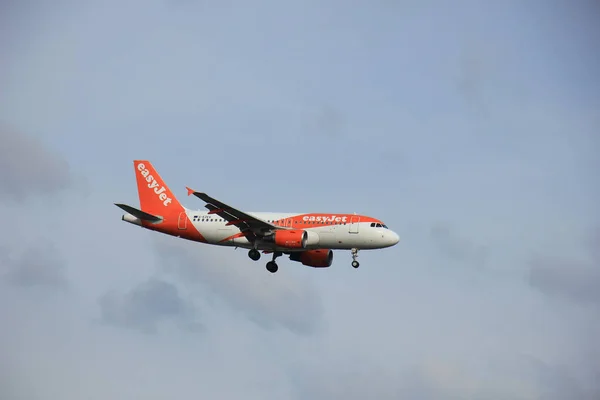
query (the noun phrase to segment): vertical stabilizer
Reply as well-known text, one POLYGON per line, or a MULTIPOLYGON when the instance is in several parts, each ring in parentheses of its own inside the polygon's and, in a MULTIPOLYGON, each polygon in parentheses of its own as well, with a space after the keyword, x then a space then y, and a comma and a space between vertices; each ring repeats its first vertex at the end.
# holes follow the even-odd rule
POLYGON ((144 160, 135 160, 134 165, 141 210, 150 214, 159 216, 174 215, 184 211, 184 209, 152 165, 150 161, 144 160))

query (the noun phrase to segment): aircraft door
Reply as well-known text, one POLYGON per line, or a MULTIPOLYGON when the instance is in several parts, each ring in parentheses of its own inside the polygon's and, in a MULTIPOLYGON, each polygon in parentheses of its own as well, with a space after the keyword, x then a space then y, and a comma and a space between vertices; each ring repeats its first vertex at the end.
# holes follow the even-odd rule
POLYGON ((356 216, 352 216, 350 220, 349 229, 349 233, 357 234, 358 232, 360 217, 356 216))
POLYGON ((187 215, 185 212, 181 212, 179 215, 178 222, 178 229, 183 230, 185 230, 187 227, 188 216, 187 215))

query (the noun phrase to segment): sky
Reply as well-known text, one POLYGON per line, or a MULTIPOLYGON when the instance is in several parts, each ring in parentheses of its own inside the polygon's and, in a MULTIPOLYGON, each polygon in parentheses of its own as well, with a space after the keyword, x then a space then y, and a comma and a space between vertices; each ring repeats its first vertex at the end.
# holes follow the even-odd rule
POLYGON ((600 398, 600 186, 596 174, 600 165, 600 68, 598 6, 591 1, 357 1, 269 1, 202 0, 8 1, 0 3, 0 219, 0 398, 14 400, 225 398, 230 399, 412 399, 551 400, 600 398), (204 203, 185 194, 187 185, 246 211, 362 213, 379 218, 402 238, 392 249, 359 252, 360 269, 352 269, 349 251, 336 251, 331 269, 312 269, 282 257, 276 275, 248 258, 247 252, 179 240, 124 223, 115 202, 138 205, 132 160, 149 159, 185 207, 203 209, 204 203))

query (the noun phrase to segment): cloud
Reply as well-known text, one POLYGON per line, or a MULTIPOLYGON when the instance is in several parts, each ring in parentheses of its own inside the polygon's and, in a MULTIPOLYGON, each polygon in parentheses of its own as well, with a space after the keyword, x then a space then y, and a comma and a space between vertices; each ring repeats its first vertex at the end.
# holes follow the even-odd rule
MULTIPOLYGON (((577 310, 568 309, 563 317, 564 324, 577 324, 569 341, 578 351, 576 366, 584 377, 577 381, 571 374, 569 368, 549 366, 537 360, 532 361, 538 368, 538 376, 547 383, 547 390, 553 390, 543 398, 554 399, 570 398, 595 399, 600 398, 600 365, 598 361, 599 348, 597 342, 598 332, 600 332, 600 320, 597 315, 600 308, 600 294, 597 289, 600 285, 600 254, 598 253, 599 231, 595 229, 584 236, 581 242, 584 251, 577 252, 569 256, 553 253, 535 257, 529 264, 528 277, 529 285, 544 294, 549 299, 562 300, 565 304, 580 306, 577 310)), ((560 312, 560 308, 552 307, 553 311, 560 312)))
POLYGON ((295 263, 290 261, 289 267, 282 262, 278 273, 272 274, 266 272, 262 263, 264 256, 255 264, 245 254, 241 262, 223 263, 220 251, 230 252, 231 258, 235 258, 232 248, 213 249, 203 245, 184 243, 180 240, 169 238, 157 238, 156 250, 161 268, 179 278, 182 284, 194 286, 208 298, 208 293, 215 296, 232 308, 244 314, 251 320, 264 328, 270 329, 279 325, 299 334, 312 334, 319 330, 322 319, 321 297, 310 282, 285 270, 297 267, 295 263))
POLYGON ((588 236, 585 244, 592 258, 596 263, 600 265, 600 227, 596 227, 598 228, 593 229, 588 236))
POLYGON ((184 300, 174 284, 156 278, 152 278, 135 287, 127 293, 119 293, 115 291, 109 291, 99 299, 102 315, 102 321, 111 325, 137 330, 147 333, 155 333, 160 322, 169 320, 174 321, 186 329, 195 330, 200 326, 195 322, 196 311, 192 303, 184 300))
POLYGON ((310 366, 292 370, 291 379, 297 398, 309 398, 317 400, 334 398, 355 399, 375 398, 384 400, 389 399, 407 398, 425 400, 449 399, 456 400, 471 398, 481 399, 528 400, 540 399, 557 400, 572 398, 592 400, 597 392, 591 387, 585 387, 573 377, 568 368, 561 366, 551 366, 538 359, 523 356, 504 359, 500 362, 495 359, 488 359, 475 365, 466 364, 464 360, 451 360, 440 357, 426 359, 405 368, 401 363, 394 365, 394 360, 387 360, 382 363, 375 363, 368 360, 345 360, 348 362, 328 366, 329 374, 321 374, 322 368, 310 366))
POLYGON ((462 263, 469 264, 482 269, 485 265, 488 257, 488 251, 487 247, 473 242, 457 235, 450 225, 443 223, 435 223, 430 230, 430 235, 439 251, 448 258, 462 263))
POLYGON ((5 270, 4 277, 7 282, 13 285, 21 287, 46 287, 64 290, 68 287, 68 281, 66 275, 65 261, 56 248, 48 242, 39 242, 34 245, 28 247, 16 258, 11 257, 10 247, 6 246, 0 248, 0 262, 5 270))
POLYGON ((600 306, 600 271, 599 266, 581 264, 573 261, 556 258, 545 257, 534 260, 531 264, 529 274, 529 283, 534 287, 549 295, 556 296, 574 301, 579 303, 600 306))
POLYGON ((0 123, 0 188, 0 201, 21 201, 30 195, 46 195, 62 191, 70 187, 73 182, 68 162, 62 157, 46 148, 40 140, 26 135, 0 123))
POLYGON ((568 368, 561 365, 555 366, 549 365, 538 359, 530 358, 530 367, 532 370, 532 381, 536 381, 540 383, 541 390, 541 398, 551 400, 574 399, 592 399, 597 397, 588 397, 591 393, 586 393, 577 380, 573 377, 568 368))
MULTIPOLYGON (((480 383, 479 379, 465 375, 464 371, 456 364, 446 364, 441 361, 434 363, 421 364, 406 368, 386 366, 374 364, 365 360, 355 362, 330 368, 331 374, 322 374, 317 370, 309 370, 295 374, 292 380, 296 386, 298 399, 309 398, 317 400, 336 398, 342 398, 350 400, 370 398, 383 400, 405 398, 425 400, 477 398, 491 398, 483 396, 482 390, 476 388, 480 383)), ((500 398, 510 400, 520 397, 509 396, 500 398)), ((509 388, 504 394, 511 393, 509 388)))
POLYGON ((550 296, 557 296, 578 303, 595 307, 600 307, 600 265, 600 256, 597 249, 600 244, 600 236, 598 230, 595 230, 585 237, 584 244, 587 248, 589 257, 588 263, 559 256, 546 256, 536 257, 529 265, 529 284, 550 296))
POLYGON ((4 214, 4 222, 13 226, 12 230, 3 232, 0 247, 0 260, 4 275, 5 282, 18 287, 42 287, 64 290, 69 287, 65 266, 66 260, 56 246, 59 242, 51 241, 45 233, 48 225, 56 232, 59 228, 55 223, 59 214, 55 208, 57 204, 51 201, 47 196, 57 194, 71 187, 75 181, 71 173, 68 163, 63 157, 47 148, 40 139, 27 135, 20 131, 0 122, 0 200, 4 214), (21 209, 22 203, 30 197, 38 197, 39 203, 25 210, 21 209), (35 225, 37 229, 32 230, 30 224, 35 225), (38 238, 32 239, 33 234, 38 238))
MULTIPOLYGON (((367 363, 361 363, 351 363, 345 366, 338 366, 334 368, 327 368, 329 373, 323 373, 323 367, 314 367, 301 371, 295 371, 290 374, 292 383, 295 389, 295 399, 305 399, 309 398, 314 400, 337 399, 355 400, 368 398, 385 400, 402 398, 402 380, 387 368, 375 367, 367 363)), ((427 400, 421 396, 417 398, 427 400)))

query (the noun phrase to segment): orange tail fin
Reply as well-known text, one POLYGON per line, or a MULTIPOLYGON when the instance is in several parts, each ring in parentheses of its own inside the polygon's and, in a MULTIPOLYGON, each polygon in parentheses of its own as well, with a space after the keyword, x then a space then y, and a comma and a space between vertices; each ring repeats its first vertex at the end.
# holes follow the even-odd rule
POLYGON ((134 160, 134 166, 137 184, 141 210, 148 213, 159 216, 172 215, 180 212, 184 210, 182 206, 157 172, 149 160, 134 160))

